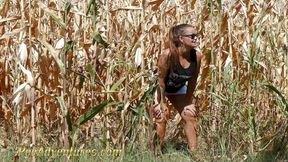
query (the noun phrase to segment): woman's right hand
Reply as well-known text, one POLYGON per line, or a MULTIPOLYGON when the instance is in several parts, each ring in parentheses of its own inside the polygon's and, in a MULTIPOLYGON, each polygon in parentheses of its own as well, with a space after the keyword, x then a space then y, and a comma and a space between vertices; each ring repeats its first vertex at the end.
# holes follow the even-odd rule
POLYGON ((154 110, 153 112, 153 116, 154 116, 156 120, 160 121, 164 120, 168 120, 170 112, 169 114, 169 110, 166 104, 164 103, 157 105, 154 110))
POLYGON ((162 112, 161 111, 160 104, 159 104, 154 108, 153 112, 153 116, 156 120, 159 119, 157 120, 161 119, 161 116, 162 112))

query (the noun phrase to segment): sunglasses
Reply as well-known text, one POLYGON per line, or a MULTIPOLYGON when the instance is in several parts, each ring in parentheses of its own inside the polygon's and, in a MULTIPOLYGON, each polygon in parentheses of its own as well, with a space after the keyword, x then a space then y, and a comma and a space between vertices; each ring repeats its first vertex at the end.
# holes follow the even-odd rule
POLYGON ((181 36, 189 37, 191 39, 196 40, 197 38, 197 34, 193 34, 189 35, 183 35, 181 36))

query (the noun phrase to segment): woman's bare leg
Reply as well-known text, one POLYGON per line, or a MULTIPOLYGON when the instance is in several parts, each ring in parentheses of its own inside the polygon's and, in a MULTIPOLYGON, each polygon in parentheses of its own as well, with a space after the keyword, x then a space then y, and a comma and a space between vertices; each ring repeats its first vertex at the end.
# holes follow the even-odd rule
POLYGON ((190 151, 192 151, 196 149, 197 147, 197 134, 196 130, 197 126, 197 112, 194 104, 183 95, 184 96, 179 95, 175 96, 167 96, 170 101, 174 107, 180 113, 182 118, 185 122, 185 124, 184 129, 190 151))
MULTIPOLYGON (((156 126, 156 131, 158 136, 159 144, 159 150, 161 154, 161 150, 164 142, 164 139, 166 131, 166 126, 167 122, 166 118, 165 118, 163 113, 161 113, 161 117, 160 118, 156 118, 155 120, 156 126)), ((158 108, 157 106, 156 110, 156 112, 158 108)), ((160 106, 159 104, 159 108, 160 110, 160 106)))
POLYGON ((156 131, 159 148, 157 148, 161 154, 161 149, 163 145, 166 129, 167 120, 169 117, 169 110, 167 107, 166 109, 163 113, 161 110, 160 105, 157 100, 157 94, 155 98, 155 103, 156 103, 150 110, 149 114, 150 114, 151 129, 150 132, 151 132, 150 137, 150 147, 151 151, 155 152, 155 144, 154 138, 155 136, 154 129, 156 126, 156 131))
POLYGON ((192 151, 196 149, 197 147, 197 134, 196 130, 197 124, 196 112, 195 105, 191 104, 191 105, 186 106, 182 112, 181 115, 185 122, 184 130, 187 138, 190 151, 192 151))

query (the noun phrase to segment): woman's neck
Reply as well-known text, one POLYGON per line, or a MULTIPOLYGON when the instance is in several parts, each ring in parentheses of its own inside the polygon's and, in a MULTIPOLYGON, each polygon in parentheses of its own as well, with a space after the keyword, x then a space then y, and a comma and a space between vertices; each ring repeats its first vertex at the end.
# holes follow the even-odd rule
POLYGON ((181 48, 178 48, 179 52, 179 58, 183 58, 188 59, 190 58, 190 53, 191 49, 183 47, 179 47, 181 48))

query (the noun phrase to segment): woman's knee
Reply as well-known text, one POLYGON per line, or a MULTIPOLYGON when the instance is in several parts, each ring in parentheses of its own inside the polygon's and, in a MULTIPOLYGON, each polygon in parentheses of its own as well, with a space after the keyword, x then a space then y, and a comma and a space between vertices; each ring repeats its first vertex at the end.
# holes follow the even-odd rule
POLYGON ((182 111, 181 113, 181 117, 186 121, 196 121, 197 116, 197 112, 196 108, 194 104, 190 104, 190 105, 185 106, 182 111))

